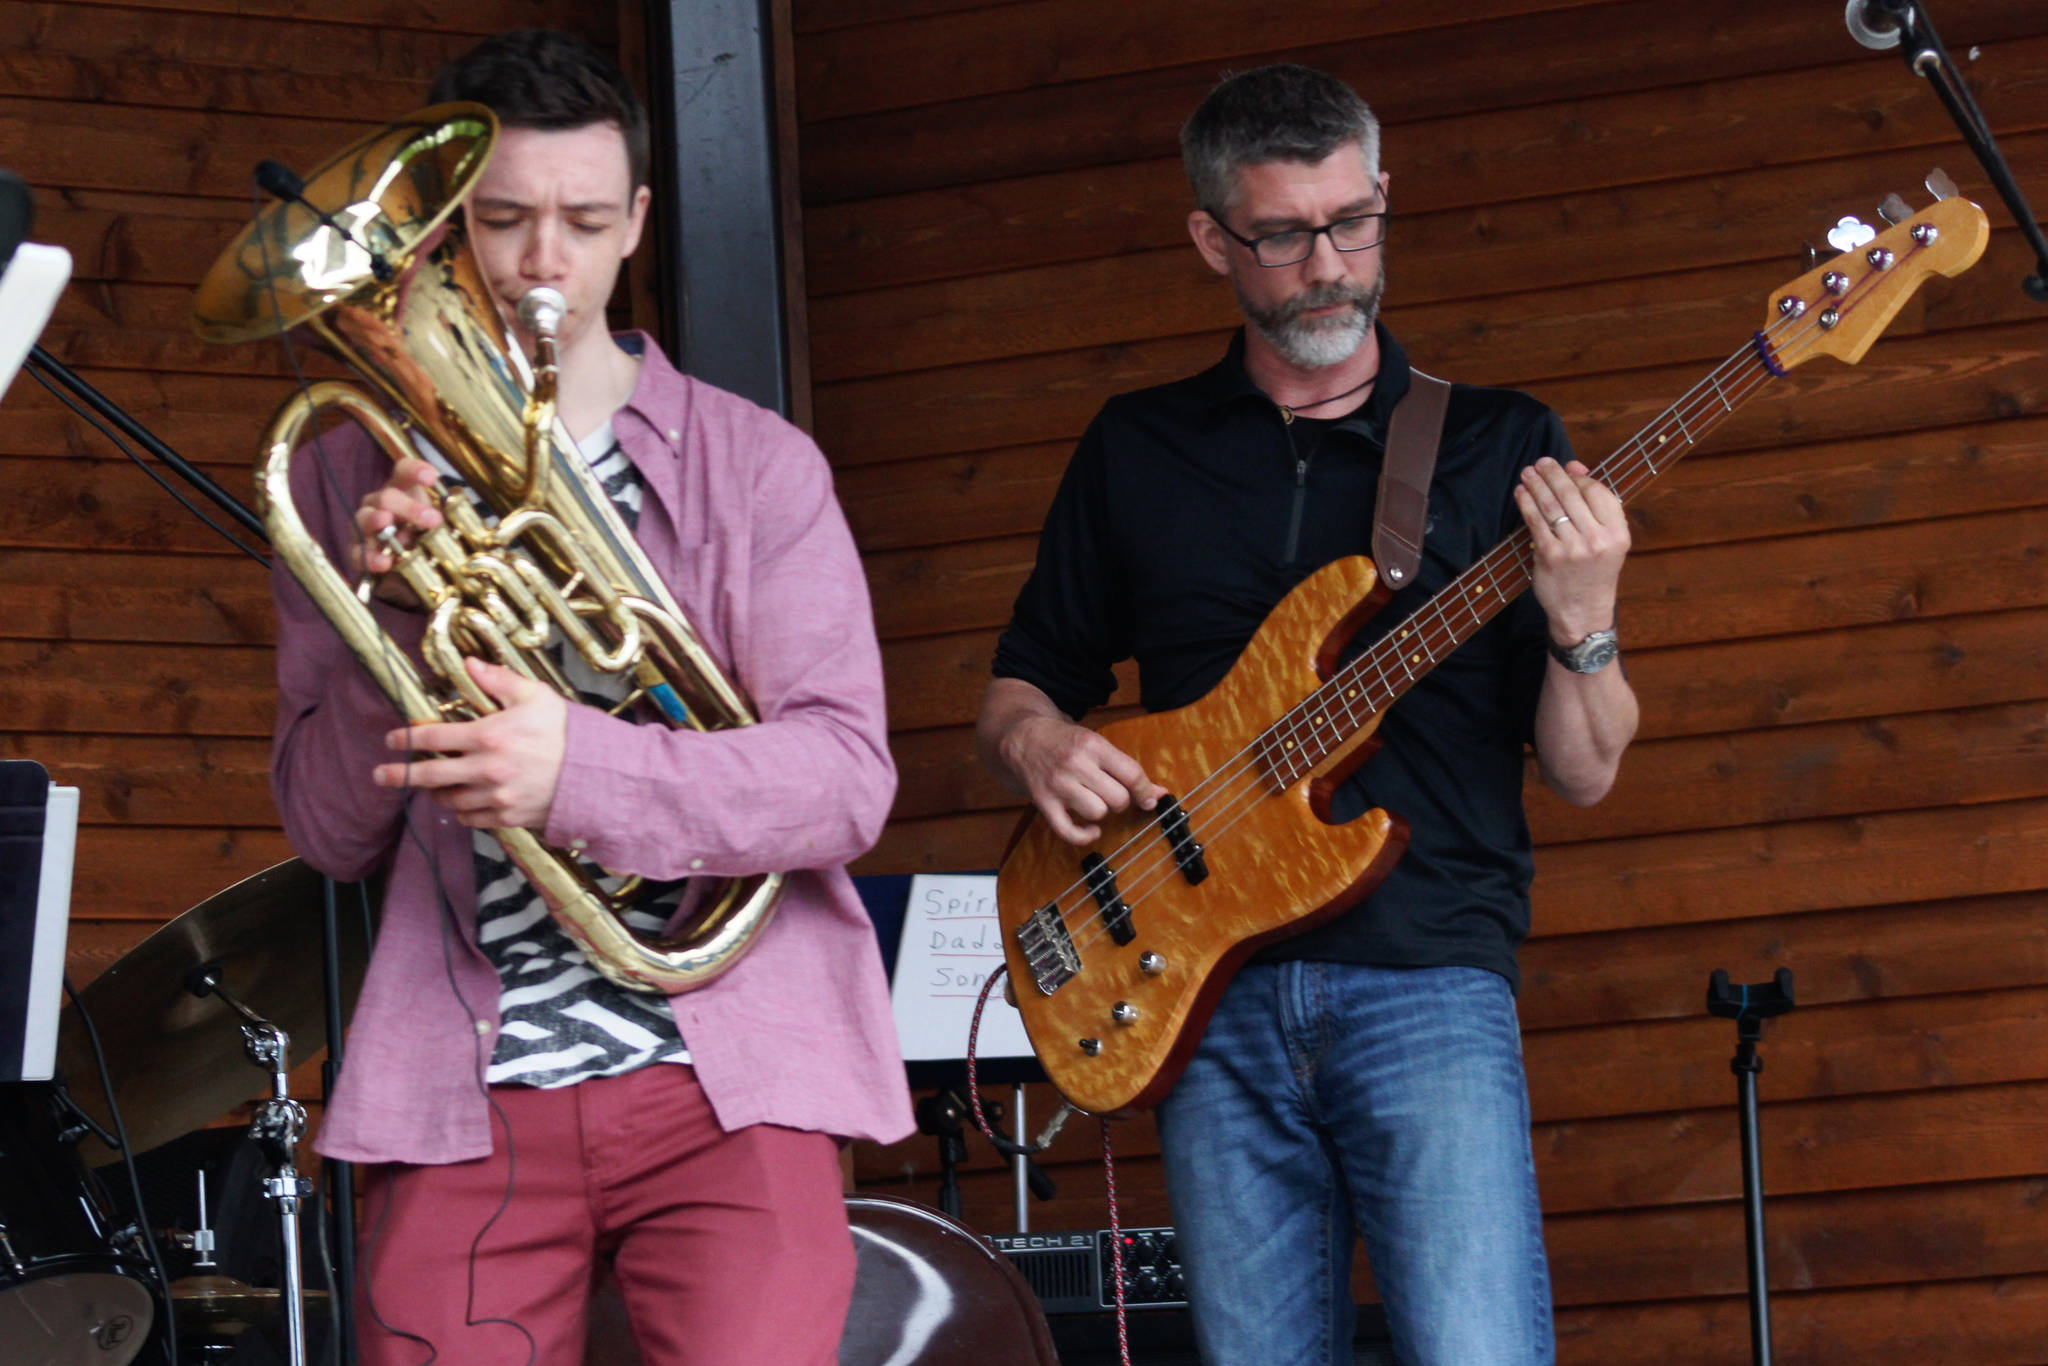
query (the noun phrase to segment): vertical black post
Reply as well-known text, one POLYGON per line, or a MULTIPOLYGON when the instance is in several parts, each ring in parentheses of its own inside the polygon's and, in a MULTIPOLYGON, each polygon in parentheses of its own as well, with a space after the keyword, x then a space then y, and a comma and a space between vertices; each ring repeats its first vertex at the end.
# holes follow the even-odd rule
POLYGON ((655 221, 659 226, 666 322, 674 360, 683 371, 786 415, 790 410, 790 373, 777 168, 773 37, 770 0, 646 0, 647 35, 650 52, 650 110, 655 130, 655 221))
POLYGON ((1779 969, 1770 983, 1731 986, 1725 969, 1711 973, 1706 1003, 1709 1013, 1731 1019, 1737 1024, 1738 1045, 1730 1066, 1738 1082, 1739 1111, 1752 1352, 1754 1366, 1770 1366, 1771 1340, 1757 1080, 1763 1066, 1757 1051, 1764 1020, 1790 1011, 1794 1007, 1793 978, 1790 969, 1779 969))
MULTIPOLYGON (((331 1333, 335 1334, 341 1366, 354 1366, 356 1354, 353 1288, 355 1277, 355 1206, 352 1163, 330 1160, 325 1165, 332 1236, 333 1275, 330 1290, 331 1333)), ((343 1040, 341 952, 336 883, 331 877, 323 879, 323 916, 324 980, 328 1050, 322 1069, 322 1104, 331 1098, 342 1060, 343 1040)))
POLYGON ((1762 1022, 1752 1020, 1739 1028, 1739 1043, 1730 1067, 1738 1079, 1752 1350, 1754 1366, 1771 1366, 1771 1340, 1756 1076, 1763 1068, 1755 1047, 1762 1022))

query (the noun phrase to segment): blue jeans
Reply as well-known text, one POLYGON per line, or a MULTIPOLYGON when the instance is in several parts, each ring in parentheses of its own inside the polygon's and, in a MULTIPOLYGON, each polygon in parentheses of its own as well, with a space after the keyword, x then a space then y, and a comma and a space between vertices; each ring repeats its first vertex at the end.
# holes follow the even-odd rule
POLYGON ((1296 962, 1247 966, 1228 987, 1186 1073, 1157 1112, 1168 1185, 1203 1360, 1211 1366, 1350 1363, 1354 1314, 1350 1286, 1354 1241, 1362 1235, 1399 1359, 1406 1366, 1548 1366, 1555 1359, 1549 1284, 1531 1149, 1528 1099, 1512 992, 1499 975, 1477 968, 1388 968, 1331 963, 1296 962))

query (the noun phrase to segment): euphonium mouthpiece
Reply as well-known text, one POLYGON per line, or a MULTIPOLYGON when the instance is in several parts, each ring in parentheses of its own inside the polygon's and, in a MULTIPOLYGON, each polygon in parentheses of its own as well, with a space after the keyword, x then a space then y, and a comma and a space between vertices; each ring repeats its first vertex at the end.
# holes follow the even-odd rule
POLYGON ((566 313, 566 299, 558 290, 546 286, 533 288, 523 296, 517 307, 518 320, 525 329, 537 337, 554 338, 566 313))

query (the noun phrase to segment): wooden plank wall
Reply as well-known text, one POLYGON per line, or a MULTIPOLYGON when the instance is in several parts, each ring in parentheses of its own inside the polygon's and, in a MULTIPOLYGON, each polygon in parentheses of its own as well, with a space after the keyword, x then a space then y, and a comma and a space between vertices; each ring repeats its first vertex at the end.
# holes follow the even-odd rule
MULTIPOLYGON (((215 348, 194 340, 187 321, 194 285, 249 213, 251 168, 268 155, 304 170, 355 137, 421 104, 432 73, 487 32, 527 24, 554 24, 616 46, 628 7, 604 0, 378 0, 338 13, 296 0, 136 0, 125 4, 0 2, 0 163, 31 182, 38 204, 34 238, 68 247, 75 270, 43 344, 245 502, 260 431, 293 386, 286 357, 276 344, 215 348)), ((290 854, 268 793, 267 760, 274 702, 271 617, 266 572, 208 532, 99 435, 24 374, 0 409, 0 757, 35 758, 83 795, 69 967, 80 986, 167 918, 290 854)))
MULTIPOLYGON (((1352 79, 1384 119, 1394 210, 1387 317, 1422 365, 1458 379, 1526 387, 1560 410, 1582 452, 1609 451, 1759 326, 1768 292, 1800 272, 1795 248, 1896 190, 1922 203, 1921 176, 1942 165, 2000 226, 1975 272, 1928 286, 1859 368, 1819 360, 1739 415, 1638 512, 1622 622, 1644 726, 1616 793, 1587 813, 1531 796, 1541 855, 1523 1011, 1564 1361, 1706 1363, 1747 1359, 1731 1028, 1700 1008, 1711 967, 1754 981, 1793 967, 1803 1005, 1766 1038, 1763 1124, 1781 1357, 1802 1362, 2048 1363, 2048 743, 2048 317, 2017 288, 2029 257, 1933 95, 1895 57, 1854 47, 1833 4, 1679 7, 1650 0, 1477 0, 1449 9, 1356 1, 1256 7, 1163 0, 796 0, 797 62, 817 430, 866 553, 885 645, 902 796, 871 871, 988 867, 1014 818, 1014 803, 975 768, 969 735, 992 644, 1034 553, 1034 534, 1072 442, 1105 395, 1198 370, 1220 352, 1234 306, 1187 246, 1175 130, 1220 70, 1286 56, 1352 79)), ((2048 204, 2048 14, 2036 0, 1950 0, 1938 20, 1958 54, 1981 44, 1973 79, 2021 180, 2048 204)), ((1105 1223, 1093 1128, 1076 1125, 1054 1154, 1061 1197, 1033 1214, 1040 1229, 1105 1223)), ((1167 1219, 1151 1131, 1143 1121, 1119 1127, 1126 1221, 1167 1219)), ((865 1185, 932 1195, 935 1148, 924 1139, 858 1156, 865 1185)), ((966 1207, 980 1228, 1008 1228, 1009 1184, 977 1142, 966 1207)))

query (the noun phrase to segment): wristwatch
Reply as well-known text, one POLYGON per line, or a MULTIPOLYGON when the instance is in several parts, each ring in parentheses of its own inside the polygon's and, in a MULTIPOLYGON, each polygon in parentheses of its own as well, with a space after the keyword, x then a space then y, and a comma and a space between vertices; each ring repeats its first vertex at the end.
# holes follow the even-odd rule
POLYGON ((1597 672, 1615 659, 1619 653, 1618 631, 1611 629, 1594 630, 1576 644, 1568 647, 1550 644, 1549 649, 1552 656, 1569 671, 1580 674, 1591 674, 1597 672))

